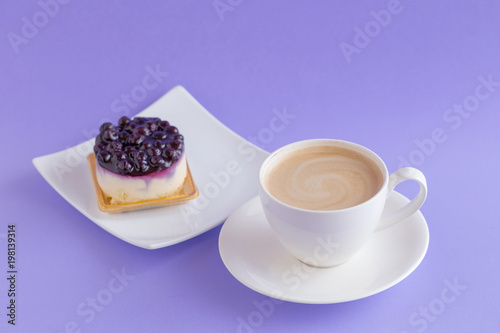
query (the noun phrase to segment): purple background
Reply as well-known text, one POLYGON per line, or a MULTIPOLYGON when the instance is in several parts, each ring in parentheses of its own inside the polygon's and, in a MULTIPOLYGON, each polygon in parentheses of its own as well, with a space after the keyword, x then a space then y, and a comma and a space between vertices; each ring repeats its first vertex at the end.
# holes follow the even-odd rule
MULTIPOLYGON (((0 302, 0 331, 28 332, 238 332, 496 332, 500 330, 499 208, 500 44, 500 2, 491 1, 421 0, 381 1, 250 1, 246 0, 162 1, 74 1, 54 6, 54 0, 4 1, 0 3, 0 81, 1 143, 0 302), (269 151, 296 140, 320 137, 347 139, 370 147, 384 159, 392 172, 406 160, 427 175, 429 196, 422 210, 430 229, 430 247, 421 265, 404 281, 381 293, 358 301, 329 305, 279 304, 257 325, 243 329, 240 323, 255 317, 256 305, 270 299, 241 285, 225 268, 217 251, 220 226, 191 240, 160 250, 148 251, 120 241, 88 220, 54 191, 37 172, 30 161, 35 157, 55 152, 85 141, 103 119, 117 120, 126 111, 119 99, 141 84, 149 66, 169 73, 159 79, 159 85, 128 109, 130 115, 139 112, 176 85, 182 85, 214 115, 235 132, 269 151), (8 223, 17 225, 18 292, 16 328, 7 325, 6 236, 8 223), (116 271, 132 277, 99 313, 79 315, 76 309, 107 287, 116 271), (283 130, 266 137, 262 129, 268 128, 277 109, 294 116, 283 130), (439 300, 448 282, 462 286, 451 303, 439 300), (372 37, 365 38, 358 32, 366 28, 372 37), (30 31, 28 21, 41 26, 30 31), (225 6, 219 14, 213 3, 225 6), (341 50, 351 44, 351 55, 341 50), (461 116, 452 107, 465 109, 461 116), (492 81, 487 88, 480 80, 492 81), (43 14, 43 6, 51 15, 43 14)), ((409 196, 417 190, 409 184, 397 188, 409 196)))

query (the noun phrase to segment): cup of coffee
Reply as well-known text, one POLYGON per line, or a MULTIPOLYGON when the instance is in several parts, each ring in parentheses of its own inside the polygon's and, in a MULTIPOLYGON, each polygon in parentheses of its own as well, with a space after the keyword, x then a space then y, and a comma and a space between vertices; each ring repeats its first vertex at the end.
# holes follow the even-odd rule
POLYGON ((265 215, 271 227, 278 239, 290 254, 306 264, 316 267, 331 267, 341 264, 350 258, 366 244, 374 232, 391 226, 406 219, 418 210, 424 202, 427 194, 426 178, 419 170, 409 167, 402 168, 389 175, 386 165, 378 155, 363 146, 346 141, 330 139, 312 139, 289 144, 273 152, 262 164, 259 174, 259 193, 265 215), (420 186, 419 193, 404 207, 394 212, 384 212, 384 208, 390 193, 396 185, 405 180, 415 180, 420 186))

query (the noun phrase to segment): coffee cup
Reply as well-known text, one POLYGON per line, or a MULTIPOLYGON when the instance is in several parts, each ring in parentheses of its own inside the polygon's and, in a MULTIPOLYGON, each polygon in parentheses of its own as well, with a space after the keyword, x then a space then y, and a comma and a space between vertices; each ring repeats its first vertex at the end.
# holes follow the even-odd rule
POLYGON ((375 232, 392 226, 408 218, 420 208, 426 199, 427 191, 426 179, 422 172, 412 167, 404 167, 389 175, 386 165, 380 157, 369 149, 351 142, 331 139, 312 139, 289 144, 270 154, 261 165, 259 176, 259 193, 266 219, 280 242, 291 255, 308 265, 315 267, 332 267, 344 263, 361 249, 375 232), (384 211, 387 200, 397 184, 406 180, 415 180, 420 186, 418 194, 405 206, 393 212, 384 211))

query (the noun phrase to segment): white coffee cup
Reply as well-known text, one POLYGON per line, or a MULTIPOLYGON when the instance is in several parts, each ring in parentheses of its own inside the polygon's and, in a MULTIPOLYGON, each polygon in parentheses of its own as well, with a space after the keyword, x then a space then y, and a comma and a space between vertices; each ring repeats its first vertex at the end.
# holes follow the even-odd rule
POLYGON ((271 227, 279 240, 289 253, 301 261, 311 266, 318 267, 331 267, 341 264, 350 258, 366 244, 374 232, 391 226, 404 220, 416 212, 426 200, 427 188, 425 176, 417 169, 410 167, 401 168, 389 175, 386 165, 380 157, 369 149, 357 144, 341 140, 327 139, 313 139, 293 143, 280 148, 267 157, 261 166, 259 174, 259 193, 265 215, 271 227), (296 150, 314 146, 333 146, 352 150, 372 160, 379 167, 383 177, 383 183, 379 191, 368 200, 351 207, 333 210, 314 210, 295 207, 282 202, 271 195, 265 185, 264 180, 270 169, 281 157, 296 150), (390 193, 396 185, 405 180, 416 180, 420 186, 419 193, 404 207, 394 212, 383 213, 385 205, 390 193))

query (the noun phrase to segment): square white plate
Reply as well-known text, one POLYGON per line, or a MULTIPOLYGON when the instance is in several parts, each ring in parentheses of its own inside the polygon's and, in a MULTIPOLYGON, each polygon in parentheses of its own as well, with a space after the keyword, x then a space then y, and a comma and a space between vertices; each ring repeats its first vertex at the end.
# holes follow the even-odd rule
POLYGON ((200 193, 199 197, 181 205, 112 214, 101 212, 98 207, 86 156, 93 151, 94 138, 66 150, 33 159, 33 163, 39 172, 56 191, 80 212, 108 232, 129 243, 147 249, 155 249, 172 245, 194 237, 220 224, 235 210, 258 193, 257 181, 259 168, 268 153, 247 141, 229 129, 215 118, 182 87, 178 85, 136 116, 157 117, 167 120, 177 127, 185 137, 186 154, 195 183, 200 193))

